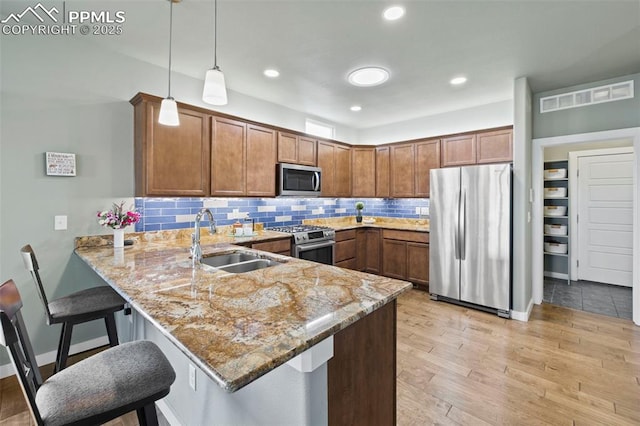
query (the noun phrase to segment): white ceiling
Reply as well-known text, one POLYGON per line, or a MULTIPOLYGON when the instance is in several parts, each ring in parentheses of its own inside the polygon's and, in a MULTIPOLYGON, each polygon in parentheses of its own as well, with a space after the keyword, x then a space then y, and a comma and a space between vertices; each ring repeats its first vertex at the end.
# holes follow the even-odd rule
MULTIPOLYGON (((390 1, 368 0, 218 0, 218 63, 225 74, 229 89, 355 128, 365 128, 510 99, 515 78, 528 76, 533 91, 537 92, 640 72, 640 0, 612 0, 590 1, 560 0, 458 1, 406 0, 390 1), (348 71, 367 65, 378 65, 389 69, 391 77, 385 85, 373 88, 352 87, 345 81, 348 71), (394 22, 385 22, 381 16, 384 6, 401 3, 406 9, 406 17, 394 22), (460 73, 468 77, 468 84, 454 89, 447 82, 460 73), (268 67, 277 68, 281 74, 277 80, 267 79, 261 72, 268 67), (354 113, 348 109, 353 104, 361 104, 364 110, 354 113)), ((123 10, 127 13, 122 35, 117 37, 92 37, 93 41, 120 52, 163 67, 167 67, 169 2, 161 0, 141 0, 133 2, 83 2, 87 4, 103 4, 105 10, 123 10)), ((174 71, 202 79, 213 61, 213 0, 183 0, 174 6, 174 71)), ((181 94, 172 93, 179 100, 181 94)))

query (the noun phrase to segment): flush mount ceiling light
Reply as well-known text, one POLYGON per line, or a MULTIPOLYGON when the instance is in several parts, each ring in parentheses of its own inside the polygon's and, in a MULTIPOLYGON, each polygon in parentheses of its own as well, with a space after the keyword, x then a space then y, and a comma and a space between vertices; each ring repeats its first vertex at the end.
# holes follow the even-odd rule
POLYGON ((276 69, 265 69, 263 73, 266 77, 272 78, 276 78, 281 74, 276 69))
POLYGON ((168 74, 168 94, 166 98, 162 100, 160 109, 158 123, 169 126, 179 126, 179 118, 176 101, 171 96, 171 56, 172 34, 172 15, 173 1, 169 0, 170 6, 169 38, 169 51, 168 74))
POLYGON ((374 86, 379 85, 383 83, 388 80, 389 76, 389 72, 383 68, 377 67, 364 67, 351 72, 348 76, 348 80, 352 85, 364 87, 374 86))
POLYGON ((463 84, 467 82, 467 78, 462 76, 458 77, 456 77, 450 80, 450 84, 456 86, 462 85, 463 84))
POLYGON ((214 105, 227 105, 227 94, 224 74, 223 74, 217 64, 217 0, 214 0, 214 67, 206 72, 203 94, 202 98, 204 102, 214 105))
POLYGON ((359 105, 354 105, 350 107, 350 110, 354 112, 358 112, 362 110, 362 107, 359 105))
POLYGON ((399 6, 391 6, 384 10, 383 15, 384 19, 391 21, 399 19, 405 14, 405 10, 403 7, 399 6))

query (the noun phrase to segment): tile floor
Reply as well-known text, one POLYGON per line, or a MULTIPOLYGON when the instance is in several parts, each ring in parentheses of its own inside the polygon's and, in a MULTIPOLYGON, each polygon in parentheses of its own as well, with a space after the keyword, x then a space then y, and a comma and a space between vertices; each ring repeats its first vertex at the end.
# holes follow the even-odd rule
POLYGON ((565 280, 545 277, 544 281, 544 287, 543 300, 544 302, 566 307, 609 316, 627 319, 632 319, 632 288, 587 281, 572 281, 570 287, 565 280))

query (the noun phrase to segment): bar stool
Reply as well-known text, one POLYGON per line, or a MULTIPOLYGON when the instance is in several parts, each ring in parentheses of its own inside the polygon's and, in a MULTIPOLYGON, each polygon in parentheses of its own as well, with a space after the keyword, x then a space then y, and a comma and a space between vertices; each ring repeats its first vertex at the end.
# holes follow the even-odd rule
POLYGON ((124 309, 125 302, 110 286, 100 286, 82 290, 49 302, 46 295, 39 273, 39 266, 34 251, 30 245, 26 245, 21 249, 21 253, 25 267, 31 274, 36 285, 37 290, 46 312, 48 325, 61 323, 62 327, 54 369, 55 373, 65 368, 69 352, 73 326, 79 324, 98 319, 104 319, 106 326, 110 346, 118 346, 118 339, 114 313, 124 309))
POLYGON ((12 279, 0 285, 0 320, 1 328, 0 343, 7 348, 33 417, 39 426, 76 425, 102 424, 136 409, 140 425, 158 425, 154 402, 168 394, 175 379, 175 371, 160 349, 151 341, 136 341, 113 347, 83 360, 50 377, 47 381, 42 380, 28 334, 20 311, 23 305, 19 292, 12 279))

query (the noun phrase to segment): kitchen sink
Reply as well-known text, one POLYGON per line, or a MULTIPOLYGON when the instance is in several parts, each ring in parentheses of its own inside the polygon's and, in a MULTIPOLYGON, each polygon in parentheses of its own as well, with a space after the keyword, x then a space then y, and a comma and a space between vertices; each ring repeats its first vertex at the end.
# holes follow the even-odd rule
POLYGON ((244 252, 235 252, 233 253, 228 253, 206 257, 203 257, 201 261, 204 264, 229 273, 243 273, 278 265, 282 262, 264 258, 257 254, 244 252))
POLYGON ((235 252, 233 253, 228 253, 207 257, 203 257, 201 260, 202 263, 210 266, 218 268, 224 266, 253 260, 257 260, 261 259, 259 255, 253 253, 241 252, 235 252))

